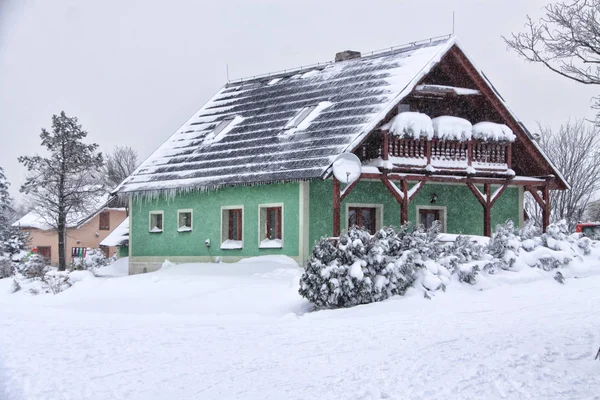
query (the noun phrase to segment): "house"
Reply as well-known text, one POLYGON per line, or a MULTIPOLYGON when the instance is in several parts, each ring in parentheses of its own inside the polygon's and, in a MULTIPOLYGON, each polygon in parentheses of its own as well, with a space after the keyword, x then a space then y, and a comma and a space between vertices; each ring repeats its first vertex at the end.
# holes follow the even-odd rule
MULTIPOLYGON (((67 221, 66 244, 66 261, 69 265, 74 258, 84 256, 87 248, 102 248, 107 256, 112 256, 119 249, 115 246, 101 247, 100 242, 108 236, 126 217, 126 208, 121 205, 116 197, 109 201, 99 202, 100 206, 96 207, 92 213, 86 214, 71 214, 67 221)), ((29 233, 28 240, 30 250, 36 248, 37 253, 47 258, 52 265, 58 265, 59 261, 58 246, 58 233, 47 221, 44 215, 34 210, 25 215, 12 225, 19 227, 21 231, 29 233)))
POLYGON ((119 195, 130 199, 129 271, 137 273, 158 269, 165 258, 175 262, 223 260, 232 262, 243 257, 276 254, 290 255, 302 264, 308 257, 315 241, 324 236, 337 236, 350 225, 358 224, 373 232, 380 227, 408 221, 427 226, 439 219, 446 232, 490 236, 493 227, 509 219, 522 224, 524 191, 529 191, 544 210, 544 227, 549 221, 549 190, 566 190, 568 185, 483 73, 479 71, 455 37, 443 37, 362 55, 352 50, 336 54, 335 61, 228 83, 117 188, 119 195), (333 163, 342 153, 354 153, 362 162, 358 180, 347 185, 331 176, 333 163))
POLYGON ((129 253, 129 217, 126 217, 121 223, 100 242, 100 246, 103 248, 112 248, 117 247, 118 249, 117 253, 118 257, 127 257, 129 253))

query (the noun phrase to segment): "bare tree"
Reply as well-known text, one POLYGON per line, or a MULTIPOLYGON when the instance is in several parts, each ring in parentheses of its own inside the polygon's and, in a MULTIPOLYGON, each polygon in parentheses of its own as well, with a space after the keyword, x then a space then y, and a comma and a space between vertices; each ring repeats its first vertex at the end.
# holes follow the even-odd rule
MULTIPOLYGON (((600 137, 597 133, 595 126, 583 120, 573 122, 570 121, 562 125, 557 131, 539 126, 541 134, 540 145, 556 166, 570 185, 572 189, 563 191, 554 191, 550 192, 551 212, 551 223, 565 218, 571 227, 581 220, 586 209, 595 192, 600 188, 600 137)), ((540 212, 535 202, 530 200, 525 203, 525 209, 532 218, 539 222, 540 212)))
POLYGON ((585 211, 584 216, 584 221, 587 222, 587 221, 592 222, 596 222, 600 221, 600 201, 596 201, 589 203, 588 206, 585 211))
POLYGON ((63 110, 60 115, 53 115, 52 120, 52 131, 50 132, 43 128, 40 136, 43 145, 50 155, 45 158, 38 155, 19 157, 19 161, 25 165, 28 171, 26 181, 19 190, 29 195, 29 200, 40 216, 44 217, 47 223, 58 231, 59 270, 66 270, 66 234, 67 226, 76 218, 97 205, 95 200, 106 191, 101 182, 99 171, 103 164, 102 154, 96 152, 98 144, 85 144, 82 140, 88 135, 77 122, 77 118, 66 116, 63 110))
POLYGON ((117 186, 130 175, 134 172, 138 165, 138 156, 135 150, 128 146, 117 146, 106 156, 106 162, 103 168, 103 173, 105 177, 105 183, 109 189, 115 188, 117 186))
POLYGON ((550 4, 545 7, 545 15, 536 23, 528 15, 524 32, 512 34, 510 38, 503 37, 508 46, 528 61, 541 64, 557 74, 583 84, 592 85, 600 85, 600 0, 575 0, 570 2, 561 1, 555 4, 550 4))

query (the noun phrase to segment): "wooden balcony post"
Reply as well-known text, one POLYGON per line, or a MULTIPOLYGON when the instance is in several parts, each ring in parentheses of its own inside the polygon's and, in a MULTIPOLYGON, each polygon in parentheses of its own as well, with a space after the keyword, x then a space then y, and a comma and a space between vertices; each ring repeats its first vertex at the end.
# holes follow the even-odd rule
POLYGON ((341 219, 340 218, 341 209, 340 190, 340 183, 334 176, 333 181, 333 237, 339 237, 341 232, 340 223, 341 219))
POLYGON ((550 199, 549 186, 549 182, 546 182, 543 188, 542 194, 544 202, 544 205, 542 209, 543 227, 543 232, 546 232, 548 225, 549 227, 550 221, 550 199))
POLYGON ((491 237, 491 184, 484 184, 485 203, 484 207, 484 236, 491 237))
POLYGON ((512 144, 513 143, 509 142, 508 143, 506 146, 506 160, 507 168, 510 169, 512 168, 512 144))
POLYGON ((383 130, 385 131, 382 131, 382 150, 381 152, 382 160, 388 160, 389 156, 389 133, 387 130, 383 130))
POLYGON ((473 150, 473 144, 472 140, 468 140, 467 154, 467 158, 468 166, 472 166, 473 150))
POLYGON ((408 205, 410 200, 408 194, 408 183, 406 179, 403 179, 402 182, 403 199, 401 210, 401 225, 406 224, 408 221, 408 205))
POLYGON ((427 164, 431 164, 431 144, 432 146, 431 140, 426 140, 426 152, 427 164))

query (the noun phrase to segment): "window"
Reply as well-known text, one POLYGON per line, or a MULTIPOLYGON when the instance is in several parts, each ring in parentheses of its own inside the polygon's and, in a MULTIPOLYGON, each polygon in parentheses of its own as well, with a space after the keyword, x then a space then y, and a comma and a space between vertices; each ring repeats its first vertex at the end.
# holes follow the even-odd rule
POLYGON ((149 217, 149 231, 153 233, 159 233, 163 231, 163 211, 151 211, 149 217))
POLYGON ((99 214, 99 230, 110 230, 110 214, 108 211, 104 211, 99 214))
POLYGON ((190 209, 186 209, 184 210, 178 210, 178 232, 188 232, 192 231, 192 210, 190 209))
POLYGON ((375 234, 377 227, 377 209, 374 207, 348 207, 348 227, 357 226, 362 227, 372 234, 375 234))
POLYGON ((217 136, 234 120, 234 116, 231 116, 227 117, 217 124, 213 132, 214 135, 217 136))
POLYGON ((446 207, 432 206, 417 206, 417 224, 422 225, 425 229, 429 229, 433 225, 434 221, 439 221, 441 224, 441 231, 446 233, 446 207))
POLYGON ((239 206, 222 207, 222 238, 221 249, 241 249, 243 246, 243 207, 239 206))
POLYGON ((244 120, 244 118, 238 115, 239 116, 227 116, 220 122, 215 126, 214 131, 207 138, 212 142, 217 142, 223 139, 225 135, 235 128, 238 124, 244 120))
POLYGON ((313 106, 303 107, 305 108, 301 109, 299 113, 287 123, 284 129, 288 129, 297 128, 300 123, 318 106, 314 105, 313 106))
POLYGON ((259 248, 283 248, 283 204, 278 203, 276 204, 265 204, 259 205, 259 248))
POLYGON ((51 259, 51 247, 49 246, 37 246, 37 252, 38 254, 49 262, 51 259))

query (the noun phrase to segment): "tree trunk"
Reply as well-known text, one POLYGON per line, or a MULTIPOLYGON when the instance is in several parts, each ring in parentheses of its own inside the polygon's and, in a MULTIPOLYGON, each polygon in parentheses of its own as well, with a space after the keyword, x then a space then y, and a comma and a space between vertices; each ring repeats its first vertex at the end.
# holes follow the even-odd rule
POLYGON ((66 271, 66 253, 65 255, 66 245, 65 241, 66 235, 66 216, 63 210, 62 212, 59 212, 58 219, 58 243, 59 265, 59 271, 66 271))

